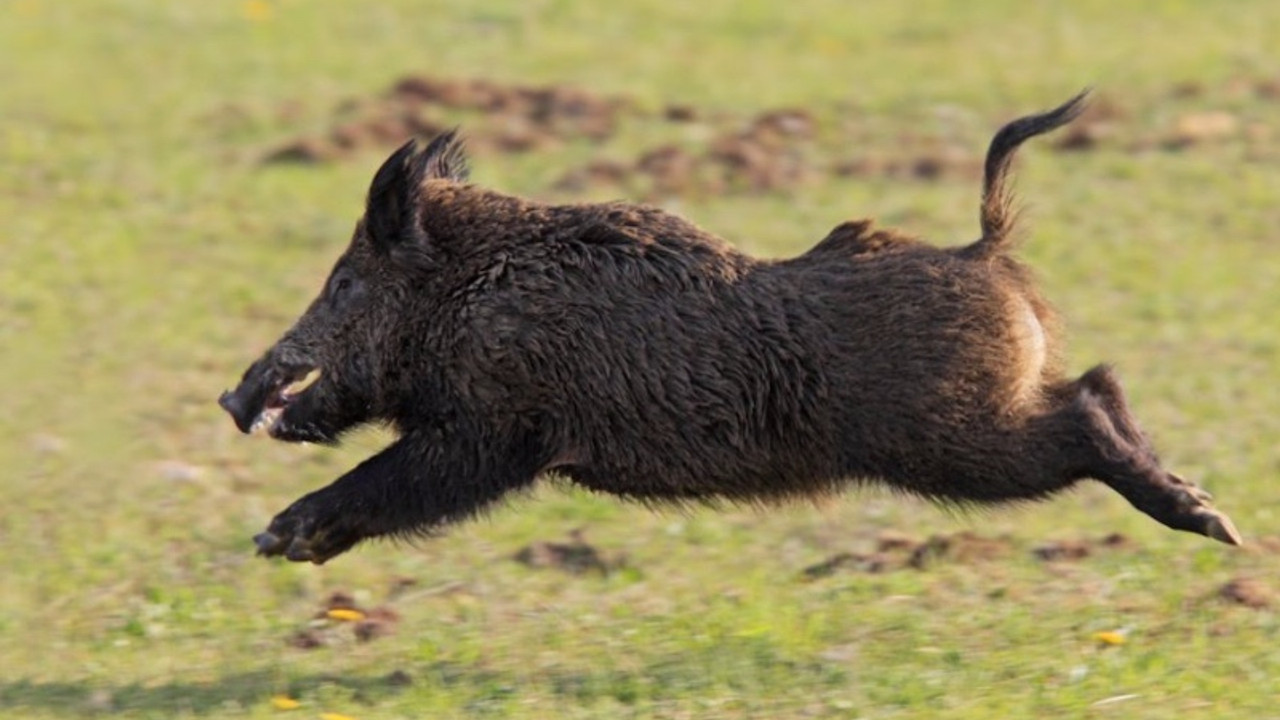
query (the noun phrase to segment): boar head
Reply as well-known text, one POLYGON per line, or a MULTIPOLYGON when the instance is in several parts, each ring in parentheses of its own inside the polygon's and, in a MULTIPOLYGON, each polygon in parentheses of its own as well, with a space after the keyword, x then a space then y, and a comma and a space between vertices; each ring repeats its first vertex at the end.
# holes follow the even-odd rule
POLYGON ((405 316, 413 312, 408 299, 429 280, 430 264, 429 240, 422 229, 422 188, 429 179, 464 182, 468 171, 456 131, 436 137, 423 151, 412 140, 390 156, 375 175, 370 188, 364 217, 359 221, 349 246, 337 261, 322 290, 290 330, 246 370, 237 388, 223 393, 218 401, 244 433, 265 427, 271 437, 284 441, 334 443, 344 431, 366 422, 391 419, 397 397, 388 387, 387 374, 401 364, 394 357, 412 343, 415 329, 405 316))

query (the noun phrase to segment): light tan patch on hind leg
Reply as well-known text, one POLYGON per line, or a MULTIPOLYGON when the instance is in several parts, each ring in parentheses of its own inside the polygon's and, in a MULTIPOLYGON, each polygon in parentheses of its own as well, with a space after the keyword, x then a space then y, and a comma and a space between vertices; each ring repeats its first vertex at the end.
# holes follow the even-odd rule
POLYGON ((1011 297, 1011 331, 1015 361, 1012 371, 1013 385, 1011 399, 1015 405, 1033 404, 1040 399, 1044 385, 1044 375, 1049 359, 1049 340, 1047 332, 1030 302, 1021 297, 1011 297))

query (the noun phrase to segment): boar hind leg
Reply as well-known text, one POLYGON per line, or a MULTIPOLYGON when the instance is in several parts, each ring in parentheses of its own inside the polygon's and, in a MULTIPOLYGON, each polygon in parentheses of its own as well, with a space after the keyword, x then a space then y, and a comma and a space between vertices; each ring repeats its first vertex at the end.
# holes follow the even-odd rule
POLYGON ((1150 442, 1140 429, 1129 410, 1119 383, 1109 368, 1102 366, 1092 369, 1065 389, 1069 404, 1059 415, 1069 418, 1071 437, 1059 445, 1060 451, 1068 454, 1072 473, 1100 480, 1125 497, 1133 506, 1170 528, 1197 533, 1233 545, 1241 544, 1241 538, 1228 517, 1211 506, 1209 495, 1194 485, 1163 469, 1150 442))
POLYGON ((517 452, 488 452, 464 442, 443 440, 444 435, 410 433, 324 488, 304 496, 274 518, 266 531, 254 537, 260 554, 320 564, 344 552, 362 540, 382 536, 405 536, 427 533, 443 524, 471 517, 512 490, 532 484, 538 467, 535 457, 523 457, 517 452))

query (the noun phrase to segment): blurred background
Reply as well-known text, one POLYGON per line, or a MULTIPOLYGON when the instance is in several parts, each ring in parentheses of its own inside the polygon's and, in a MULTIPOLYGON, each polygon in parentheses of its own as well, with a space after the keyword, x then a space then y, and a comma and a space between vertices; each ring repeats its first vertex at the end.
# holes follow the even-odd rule
POLYGON ((0 684, 0 707, 16 717, 904 718, 913 717, 1261 717, 1276 713, 1280 484, 1280 4, 1263 0, 1057 3, 1016 1, 588 2, 584 0, 342 3, 337 0, 222 0, 202 3, 6 0, 0 4, 0 684), (1098 485, 1038 505, 967 514, 867 490, 816 506, 657 513, 553 485, 416 547, 375 542, 319 568, 254 559, 250 536, 297 495, 325 484, 388 440, 370 430, 335 451, 242 437, 213 400, 306 306, 347 241, 374 168, 404 138, 461 124, 471 143, 475 182, 551 202, 622 198, 661 204, 763 257, 802 253, 838 222, 865 216, 946 245, 976 238, 980 161, 992 131, 1012 117, 1055 105, 1086 85, 1097 88, 1092 110, 1073 127, 1027 145, 1018 164, 1029 260, 1069 325, 1071 370, 1113 361, 1170 467, 1210 489, 1251 543, 1240 551, 1162 528, 1098 485))

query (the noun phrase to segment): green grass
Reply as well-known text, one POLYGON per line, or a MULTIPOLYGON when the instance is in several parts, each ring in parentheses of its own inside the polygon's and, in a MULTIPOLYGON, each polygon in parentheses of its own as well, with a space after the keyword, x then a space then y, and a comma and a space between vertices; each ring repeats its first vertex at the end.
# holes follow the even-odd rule
MULTIPOLYGON (((380 91, 404 72, 567 84, 635 97, 648 108, 679 101, 738 115, 787 104, 810 107, 826 120, 853 113, 887 143, 904 127, 939 133, 942 113, 959 110, 959 136, 978 149, 998 121, 1055 103, 1087 83, 1134 109, 1128 125, 1158 130, 1184 112, 1223 108, 1272 136, 1259 147, 1237 140, 1180 151, 1053 153, 1045 141, 1029 148, 1019 174, 1033 229, 1023 249, 1071 326, 1073 369, 1108 359, 1121 370, 1136 409, 1175 469, 1206 484, 1248 537, 1274 536, 1280 508, 1280 171, 1280 103, 1232 90, 1232 78, 1262 79, 1276 70, 1280 5, 1262 0, 1209 3, 839 2, 596 3, 566 0, 477 4, 279 0, 267 3, 7 0, 0 4, 0 440, 0 706, 14 717, 319 717, 702 718, 1279 717, 1280 625, 1276 614, 1217 601, 1217 587, 1248 574, 1280 591, 1275 546, 1236 551, 1160 527, 1093 485, 1044 505, 963 516, 870 491, 817 507, 662 514, 552 487, 419 547, 372 544, 319 569, 255 560, 248 538, 287 502, 374 451, 386 438, 368 432, 337 451, 243 439, 212 401, 307 302, 345 242, 379 151, 326 167, 258 167, 264 148, 325 123, 338 101, 380 91), (804 583, 799 570, 840 551, 865 549, 887 528, 922 535, 966 529, 1010 539, 1006 557, 875 575, 848 573, 804 583), (418 583, 393 605, 404 617, 390 638, 303 651, 287 644, 335 588, 377 605, 400 576, 418 583), (629 569, 603 578, 528 569, 509 560, 522 545, 582 526, 593 544, 628 557, 629 569), (1071 563, 1041 564, 1029 551, 1046 540, 1098 535, 1122 531, 1138 546, 1071 563), (1100 648, 1094 632, 1126 630, 1126 644, 1100 648), (1198 98, 1172 98, 1172 87, 1190 81, 1206 88, 1198 98), (268 700, 284 692, 303 707, 277 712, 268 700), (396 670, 412 677, 407 687, 387 681, 396 670)), ((684 201, 677 209, 757 254, 786 255, 806 249, 837 221, 871 214, 948 244, 976 235, 977 185, 968 179, 928 183, 875 179, 817 183, 793 195, 684 201)), ((573 145, 554 152, 476 158, 476 180, 505 190, 536 195, 589 149, 573 145)), ((656 131, 634 122, 603 152, 626 158, 656 131)))

